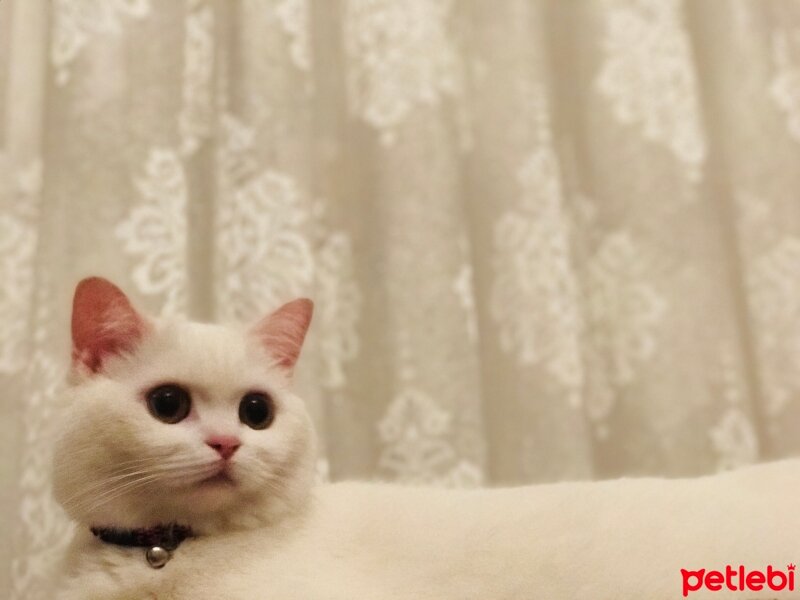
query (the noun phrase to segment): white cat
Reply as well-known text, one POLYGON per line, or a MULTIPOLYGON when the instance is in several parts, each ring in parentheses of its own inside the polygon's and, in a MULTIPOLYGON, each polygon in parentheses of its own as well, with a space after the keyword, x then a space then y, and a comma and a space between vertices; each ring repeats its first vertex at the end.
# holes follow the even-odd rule
POLYGON ((354 600, 635 599, 794 597, 794 572, 788 565, 800 560, 800 461, 787 461, 694 480, 631 479, 609 482, 549 484, 511 489, 452 491, 357 483, 314 484, 314 433, 302 401, 291 392, 291 373, 311 319, 312 302, 301 299, 288 303, 245 332, 207 324, 154 321, 139 314, 117 287, 101 278, 82 280, 75 293, 72 327, 74 347, 69 414, 55 455, 54 494, 79 527, 64 565, 60 600, 354 600), (174 547, 173 551, 148 549, 157 545, 174 547))

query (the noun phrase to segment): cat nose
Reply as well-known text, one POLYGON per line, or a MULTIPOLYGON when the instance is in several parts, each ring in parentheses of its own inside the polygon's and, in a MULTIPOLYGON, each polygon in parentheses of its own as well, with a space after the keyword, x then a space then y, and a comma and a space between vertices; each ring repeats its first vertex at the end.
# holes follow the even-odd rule
POLYGON ((240 446, 240 440, 234 436, 216 435, 217 436, 212 436, 205 441, 207 445, 219 453, 222 458, 227 460, 233 455, 240 446))

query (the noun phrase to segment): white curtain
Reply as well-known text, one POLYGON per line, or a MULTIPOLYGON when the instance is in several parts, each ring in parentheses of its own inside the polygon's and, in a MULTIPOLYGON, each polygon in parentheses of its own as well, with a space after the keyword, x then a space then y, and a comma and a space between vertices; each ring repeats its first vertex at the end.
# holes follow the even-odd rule
POLYGON ((0 502, 3 569, 0 584, 13 599, 49 600, 48 571, 68 532, 63 515, 49 498, 49 452, 60 425, 59 392, 69 353, 68 327, 71 293, 78 278, 95 273, 113 279, 146 311, 224 322, 250 320, 296 295, 312 296, 318 309, 297 379, 323 438, 320 475, 468 486, 638 474, 694 475, 797 452, 800 443, 800 2, 759 0, 712 2, 668 0, 0 0, 0 502))

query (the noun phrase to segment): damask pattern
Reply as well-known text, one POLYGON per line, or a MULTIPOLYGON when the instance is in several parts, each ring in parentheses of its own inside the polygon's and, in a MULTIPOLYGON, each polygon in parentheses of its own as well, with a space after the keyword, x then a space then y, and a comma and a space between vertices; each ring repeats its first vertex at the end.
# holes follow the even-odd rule
POLYGON ((597 88, 610 102, 614 116, 622 124, 639 126, 646 139, 665 145, 686 168, 687 175, 693 179, 699 178, 707 152, 705 139, 700 120, 700 111, 695 70, 692 61, 689 39, 682 22, 683 16, 680 0, 633 0, 626 2, 609 2, 604 17, 606 28, 602 42, 605 59, 596 81, 597 88))
POLYGON ((774 418, 780 414, 792 400, 800 397, 800 370, 796 369, 797 358, 800 354, 800 280, 798 276, 800 261, 800 236, 788 236, 778 240, 756 260, 747 282, 749 303, 756 325, 756 335, 758 348, 762 361, 762 383, 767 402, 766 408, 769 415, 774 418))
POLYGON ((362 293, 355 281, 352 244, 349 237, 342 232, 332 232, 324 241, 317 255, 317 286, 316 291, 318 299, 317 326, 320 336, 320 348, 324 365, 321 384, 332 390, 342 389, 346 385, 345 364, 355 359, 359 352, 360 344, 357 330, 362 304, 362 293))
POLYGON ((408 387, 399 391, 392 401, 386 414, 377 427, 384 446, 379 459, 380 467, 391 474, 392 478, 406 483, 429 484, 453 487, 472 487, 481 483, 482 475, 479 467, 463 459, 459 460, 447 437, 451 427, 451 414, 439 407, 423 390, 408 387))
POLYGON ((516 173, 521 192, 519 207, 502 215, 494 227, 494 268, 497 275, 492 292, 492 313, 498 324, 501 345, 506 352, 514 351, 521 366, 543 364, 550 375, 569 391, 570 400, 574 405, 579 401, 578 390, 583 382, 579 345, 582 325, 577 306, 577 290, 575 273, 571 263, 569 239, 569 225, 563 204, 558 158, 546 142, 528 157, 516 173))
POLYGON ((182 142, 182 154, 190 154, 194 152, 202 139, 206 138, 211 134, 214 123, 213 84, 214 68, 214 15, 212 7, 208 0, 187 0, 187 15, 185 25, 184 54, 184 70, 182 80, 183 103, 181 112, 178 118, 178 124, 182 142))
POLYGON ((714 447, 719 456, 718 467, 721 470, 731 469, 754 463, 758 457, 757 440, 751 422, 741 408, 732 407, 726 411, 719 422, 710 432, 714 447))
POLYGON ((64 85, 69 81, 71 64, 96 34, 122 36, 123 17, 139 19, 147 17, 151 10, 150 0, 53 0, 52 5, 53 12, 52 19, 53 26, 52 41, 50 48, 50 58, 55 71, 57 84, 64 85))
POLYGON ((225 261, 220 269, 223 274, 219 289, 224 296, 222 304, 237 319, 254 319, 266 305, 276 307, 290 296, 300 296, 309 289, 314 273, 314 264, 311 246, 303 232, 310 219, 309 207, 305 205, 296 182, 286 174, 267 169, 235 191, 230 201, 221 205, 218 220, 218 243, 225 261))
POLYGON ((162 313, 166 315, 185 313, 187 260, 187 190, 185 176, 181 160, 174 151, 166 148, 152 148, 148 156, 144 170, 144 175, 136 180, 136 186, 143 200, 131 209, 126 219, 116 227, 115 234, 123 243, 123 248, 126 253, 138 259, 132 273, 132 280, 140 293, 163 297, 162 313))
POLYGON ((596 424, 598 435, 603 436, 608 432, 603 422, 612 408, 616 390, 636 382, 640 371, 655 355, 658 348, 658 334, 668 313, 668 302, 649 280, 653 265, 628 231, 616 231, 606 236, 589 261, 586 274, 586 300, 588 327, 591 334, 587 348, 588 360, 592 373, 592 394, 587 397, 587 413, 596 424))
POLYGON ((721 391, 726 407, 719 421, 709 433, 714 449, 718 457, 718 470, 731 469, 755 462, 758 457, 758 439, 752 423, 745 411, 746 403, 745 385, 740 370, 735 366, 732 349, 726 345, 721 352, 721 391))
POLYGON ((665 299, 648 280, 651 268, 641 250, 628 232, 623 231, 610 234, 604 240, 590 261, 587 274, 588 312, 594 333, 594 340, 611 358, 611 377, 616 384, 627 384, 635 379, 639 366, 647 361, 655 354, 657 346, 657 332, 666 315, 668 305, 665 299))
POLYGON ((312 216, 311 205, 297 183, 290 175, 268 168, 259 171, 251 154, 255 133, 230 114, 226 119, 226 139, 221 147, 219 160, 222 168, 225 194, 220 200, 216 219, 217 235, 216 242, 220 259, 217 289, 222 319, 247 322, 256 319, 266 307, 277 307, 283 302, 308 292, 314 277, 314 262, 312 246, 308 238, 312 216))
POLYGON ((800 141, 800 31, 778 31, 774 33, 772 38, 774 67, 775 71, 768 90, 771 98, 779 110, 784 113, 786 119, 788 131, 794 139, 800 141))
POLYGON ((446 97, 459 94, 463 84, 457 50, 448 31, 448 21, 454 6, 453 0, 410 0, 403 2, 388 0, 347 0, 344 18, 344 33, 348 62, 348 94, 351 111, 377 130, 383 143, 390 146, 396 138, 398 126, 419 106, 437 106, 446 97))
POLYGON ((31 340, 33 348, 25 370, 25 386, 28 396, 24 413, 25 437, 21 459, 23 466, 20 482, 21 502, 16 512, 23 534, 28 541, 25 552, 16 554, 12 564, 12 579, 11 600, 48 600, 54 596, 49 586, 51 576, 58 565, 69 538, 72 527, 52 497, 50 479, 52 440, 56 437, 63 408, 59 401, 66 373, 63 357, 53 355, 53 321, 50 315, 53 298, 48 292, 49 280, 43 279, 39 284, 35 300, 36 308, 31 340))
POLYGON ((477 309, 475 302, 475 295, 472 265, 464 262, 452 282, 452 290, 457 297, 460 305, 464 313, 466 330, 468 339, 472 342, 478 342, 478 332, 477 309))
POLYGON ((27 329, 33 289, 33 263, 37 239, 36 219, 38 215, 41 186, 41 163, 36 160, 13 177, 4 170, 11 167, 0 163, 0 174, 9 185, 7 189, 0 183, 0 217, 0 374, 14 374, 26 365, 26 343, 28 335, 27 329))
POLYGON ((299 70, 308 71, 312 65, 312 57, 310 31, 311 7, 308 0, 283 0, 275 6, 275 12, 283 29, 291 39, 290 48, 290 55, 293 63, 299 70))
POLYGON ((287 174, 270 168, 259 170, 253 153, 256 132, 232 115, 226 115, 224 121, 225 135, 218 157, 224 193, 217 208, 216 237, 219 276, 216 290, 220 317, 226 321, 247 322, 256 319, 267 309, 276 307, 287 300, 315 292, 318 307, 316 320, 321 342, 323 369, 321 383, 331 390, 340 389, 345 383, 344 365, 358 354, 357 324, 361 305, 361 293, 354 280, 351 240, 344 234, 326 227, 321 204, 312 202, 299 183, 287 174))

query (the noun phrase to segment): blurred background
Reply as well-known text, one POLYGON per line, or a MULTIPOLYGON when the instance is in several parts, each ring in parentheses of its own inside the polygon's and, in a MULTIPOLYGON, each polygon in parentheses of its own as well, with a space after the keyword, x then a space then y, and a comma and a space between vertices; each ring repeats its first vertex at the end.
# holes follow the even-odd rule
POLYGON ((70 297, 78 279, 91 273, 111 278, 150 313, 226 322, 250 321, 297 295, 313 297, 318 310, 296 379, 321 434, 320 478, 370 478, 463 487, 627 475, 694 475, 795 454, 800 443, 800 2, 787 1, 534 0, 0 0, 0 540, 0 585, 15 599, 50 599, 47 574, 69 529, 49 496, 51 442, 59 430, 59 391, 68 362, 70 297))

